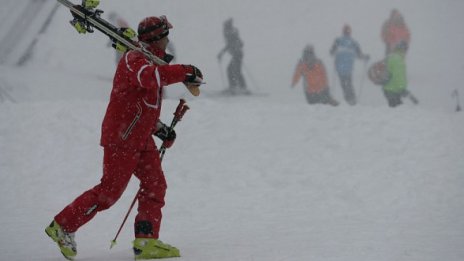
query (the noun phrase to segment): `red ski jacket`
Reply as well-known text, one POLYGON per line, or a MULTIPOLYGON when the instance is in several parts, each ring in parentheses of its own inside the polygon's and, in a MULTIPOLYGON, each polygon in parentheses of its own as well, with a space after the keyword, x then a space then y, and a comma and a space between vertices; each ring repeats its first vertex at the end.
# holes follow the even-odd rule
MULTIPOLYGON (((127 51, 119 62, 113 81, 113 88, 111 94, 110 99, 102 125, 101 146, 108 146, 113 145, 115 146, 139 150, 152 150, 156 149, 152 134, 159 119, 161 108, 163 87, 170 84, 181 82, 185 80, 186 71, 182 65, 156 65, 149 61, 141 52, 135 51, 127 51)), ((151 46, 147 49, 159 57, 165 57, 166 53, 161 50, 151 46)))
POLYGON ((395 19, 393 20, 389 20, 385 22, 382 28, 382 32, 381 36, 384 42, 387 46, 388 47, 388 51, 393 51, 396 45, 403 41, 409 44, 411 40, 411 35, 409 30, 405 23, 397 21, 395 19))

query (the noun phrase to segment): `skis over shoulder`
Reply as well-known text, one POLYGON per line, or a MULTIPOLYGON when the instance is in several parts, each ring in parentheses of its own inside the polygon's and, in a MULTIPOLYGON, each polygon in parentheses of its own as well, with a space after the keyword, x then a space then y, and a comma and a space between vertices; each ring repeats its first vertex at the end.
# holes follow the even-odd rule
POLYGON ((94 28, 106 35, 114 42, 114 46, 118 46, 132 50, 136 50, 141 52, 148 58, 155 63, 161 65, 167 64, 167 63, 144 48, 131 38, 135 37, 135 33, 132 29, 124 28, 118 28, 99 16, 103 13, 103 11, 95 8, 99 1, 91 0, 84 0, 82 5, 77 5, 68 0, 56 0, 69 9, 74 17, 71 23, 81 33, 87 32, 92 33, 94 28), (95 5, 86 5, 87 2, 95 2, 95 5))

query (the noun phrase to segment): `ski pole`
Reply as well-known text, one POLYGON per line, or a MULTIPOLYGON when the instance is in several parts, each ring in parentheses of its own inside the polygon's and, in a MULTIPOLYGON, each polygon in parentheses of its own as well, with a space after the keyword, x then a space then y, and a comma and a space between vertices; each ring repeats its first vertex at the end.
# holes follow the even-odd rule
MULTIPOLYGON (((180 101, 174 113, 174 116, 171 123, 170 128, 169 126, 170 131, 172 131, 178 122, 181 121, 182 118, 186 112, 189 108, 184 99, 180 99, 180 101)), ((160 149, 160 159, 162 160, 164 156, 166 149, 164 142, 163 143, 160 149)))
POLYGON ((221 65, 221 61, 222 60, 218 59, 218 63, 220 72, 221 81, 222 85, 224 88, 225 89, 227 89, 226 83, 224 77, 224 72, 221 65))
POLYGON ((408 90, 407 89, 405 95, 406 93, 406 95, 410 100, 412 102, 417 105, 419 102, 417 98, 408 90))
POLYGON ((456 103, 457 101, 456 108, 456 112, 462 111, 461 110, 460 102, 459 98, 459 94, 457 89, 455 89, 452 94, 452 96, 456 97, 456 103))
MULTIPOLYGON (((182 118, 185 113, 189 108, 184 99, 180 99, 179 103, 174 113, 174 117, 173 118, 170 126, 170 130, 173 130, 175 126, 182 118)), ((128 217, 134 206, 140 192, 140 188, 139 188, 121 224, 114 238, 111 242, 110 249, 112 249, 117 243, 116 241, 128 217)), ((166 148, 163 143, 160 149, 160 160, 162 161, 163 158, 166 150, 166 148)))
POLYGON ((368 65, 367 67, 368 62, 367 58, 365 61, 364 59, 364 66, 362 74, 361 79, 358 95, 358 102, 360 101, 362 92, 365 79, 366 76, 368 72, 367 71, 368 65))
POLYGON ((337 76, 338 78, 335 62, 333 68, 332 80, 332 84, 333 88, 331 88, 332 90, 332 95, 334 98, 335 94, 336 90, 335 90, 337 87, 337 76))
POLYGON ((456 111, 461 111, 460 103, 458 91, 456 89, 457 104, 456 111))
POLYGON ((248 77, 257 91, 260 91, 261 89, 260 85, 256 82, 252 74, 251 73, 251 72, 245 64, 243 64, 243 67, 245 72, 248 76, 248 77))
POLYGON ((111 242, 110 249, 112 249, 117 243, 116 241, 129 215, 131 211, 134 206, 138 196, 140 189, 139 190, 136 194, 125 216, 122 223, 121 224, 117 232, 115 237, 111 242))

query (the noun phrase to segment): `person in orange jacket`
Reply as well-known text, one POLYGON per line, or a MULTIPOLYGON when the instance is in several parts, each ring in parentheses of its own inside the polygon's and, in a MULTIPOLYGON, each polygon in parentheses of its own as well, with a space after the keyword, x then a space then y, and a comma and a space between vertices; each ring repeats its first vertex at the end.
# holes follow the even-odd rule
MULTIPOLYGON (((45 231, 58 245, 63 255, 71 261, 77 254, 74 233, 93 218, 96 214, 109 208, 119 199, 126 188, 132 175, 140 179, 140 188, 137 196, 138 206, 134 226, 135 239, 133 245, 135 259, 150 259, 180 256, 179 250, 159 240, 159 233, 162 216, 161 210, 165 203, 164 199, 167 187, 158 149, 152 136, 154 135, 161 139, 166 149, 173 145, 177 133, 159 120, 162 104, 163 87, 176 83, 183 83, 194 96, 199 96, 203 76, 199 69, 193 65, 173 64, 157 65, 150 60, 140 51, 128 50, 120 60, 115 73, 110 99, 102 125, 101 142, 103 149, 103 175, 99 183, 82 194, 55 216, 45 231)), ((138 28, 139 44, 147 50, 167 63, 173 58, 166 54, 169 31, 172 27, 165 16, 147 17, 140 22, 138 28)))
POLYGON ((305 80, 303 82, 306 99, 309 104, 315 104, 319 103, 324 104, 329 104, 336 107, 339 103, 331 96, 328 84, 328 80, 326 71, 324 65, 320 59, 315 56, 314 46, 309 45, 304 48, 303 55, 298 63, 293 76, 291 86, 294 87, 299 81, 301 77, 305 80))
POLYGON ((394 50, 396 46, 402 42, 406 43, 409 47, 411 38, 410 30, 406 24, 403 16, 396 8, 391 11, 390 17, 384 23, 382 27, 381 34, 382 39, 386 46, 386 55, 390 54, 394 50))

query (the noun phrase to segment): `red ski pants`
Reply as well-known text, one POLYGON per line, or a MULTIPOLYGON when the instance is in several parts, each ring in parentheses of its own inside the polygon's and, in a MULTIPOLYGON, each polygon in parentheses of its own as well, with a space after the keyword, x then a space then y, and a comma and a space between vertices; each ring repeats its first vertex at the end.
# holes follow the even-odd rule
POLYGON ((148 151, 138 151, 109 146, 104 148, 103 176, 99 184, 84 193, 75 199, 72 203, 67 206, 55 217, 55 221, 66 231, 71 233, 76 231, 83 225, 92 219, 98 212, 109 208, 121 197, 133 173, 140 181, 140 190, 137 197, 138 201, 138 213, 135 219, 135 237, 158 238, 160 225, 162 216, 161 209, 165 204, 164 199, 167 187, 164 175, 161 166, 159 154, 158 150, 148 151))

